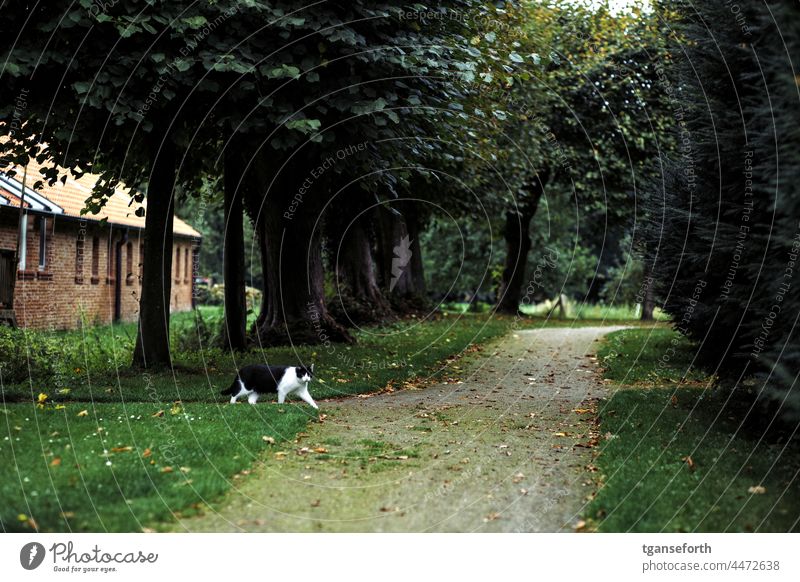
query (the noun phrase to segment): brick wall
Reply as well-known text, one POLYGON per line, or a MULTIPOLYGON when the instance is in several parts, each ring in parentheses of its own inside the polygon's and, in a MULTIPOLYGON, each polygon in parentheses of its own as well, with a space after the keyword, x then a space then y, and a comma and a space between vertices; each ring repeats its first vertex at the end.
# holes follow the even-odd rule
MULTIPOLYGON (((90 221, 80 221, 48 216, 45 224, 39 217, 28 215, 27 253, 25 269, 18 273, 14 297, 16 318, 20 326, 37 329, 64 329, 78 327, 82 315, 88 323, 108 324, 114 320, 115 295, 116 285, 120 285, 121 320, 132 321, 137 319, 141 289, 140 249, 143 242, 143 233, 133 229, 127 230, 128 238, 120 248, 121 281, 116 280, 116 246, 123 238, 125 229, 90 221), (43 269, 39 267, 41 230, 46 225, 45 263, 43 269)), ((192 289, 191 239, 176 236, 173 249, 173 275, 171 305, 171 311, 183 311, 191 309, 192 289), (175 262, 176 253, 180 253, 180 273, 175 262), (188 249, 189 265, 186 271, 186 249, 188 249)), ((0 212, 0 249, 16 249, 18 210, 3 208, 0 212)))

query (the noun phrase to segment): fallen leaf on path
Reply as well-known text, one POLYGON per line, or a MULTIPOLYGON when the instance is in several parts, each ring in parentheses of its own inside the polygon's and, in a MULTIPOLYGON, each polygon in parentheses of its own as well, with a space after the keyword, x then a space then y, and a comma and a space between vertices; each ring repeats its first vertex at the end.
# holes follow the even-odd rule
POLYGON ((686 456, 681 458, 681 460, 685 462, 689 469, 689 470, 693 472, 696 468, 696 465, 691 456, 686 456))
POLYGON ((60 466, 61 464, 61 458, 59 457, 54 457, 51 462, 50 465, 52 467, 60 466))
POLYGON ((267 436, 262 436, 262 440, 267 443, 273 445, 274 445, 276 441, 275 440, 273 437, 267 436))
POLYGON ((89 413, 88 410, 83 410, 76 414, 78 415, 75 416, 82 417, 88 416, 89 413))
POLYGON ((485 522, 494 521, 498 519, 500 519, 500 514, 496 512, 492 512, 487 515, 483 520, 485 522))
POLYGON ((147 448, 143 451, 142 456, 143 458, 147 458, 151 456, 152 454, 152 452, 150 448, 147 448))
POLYGON ((583 520, 579 520, 574 527, 575 532, 576 531, 581 531, 585 529, 586 527, 586 522, 583 520))
POLYGON ((324 447, 317 447, 313 449, 314 451, 314 452, 322 454, 322 453, 326 453, 329 451, 324 447))
POLYGON ((766 492, 766 488, 760 485, 756 485, 758 486, 751 486, 748 490, 749 493, 754 494, 765 494, 766 492))
POLYGON ((158 411, 151 416, 155 418, 157 417, 161 417, 165 414, 164 410, 160 410, 158 411))
POLYGON ((521 482, 524 478, 524 474, 520 472, 513 476, 512 481, 514 484, 521 482))
POLYGON ((592 412, 592 410, 588 408, 577 408, 579 409, 574 409, 573 411, 578 414, 584 414, 592 412))
POLYGON ((173 472, 173 468, 170 466, 166 466, 161 469, 162 474, 163 473, 171 473, 173 472))
POLYGON ((319 499, 312 501, 311 504, 310 503, 311 507, 319 507, 320 505, 320 500, 319 499))
POLYGON ((111 448, 111 452, 116 453, 129 452, 133 450, 133 446, 123 446, 119 447, 113 447, 111 448))

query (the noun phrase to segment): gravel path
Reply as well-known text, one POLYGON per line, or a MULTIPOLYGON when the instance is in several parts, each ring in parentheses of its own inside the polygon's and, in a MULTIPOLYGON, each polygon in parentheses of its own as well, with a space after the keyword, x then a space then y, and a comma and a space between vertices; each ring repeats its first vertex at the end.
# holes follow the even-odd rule
POLYGON ((198 517, 180 519, 176 531, 493 531, 534 532, 571 531, 580 526, 579 518, 583 505, 594 490, 591 447, 596 444, 594 402, 605 393, 596 371, 593 342, 616 327, 556 328, 515 332, 484 348, 478 356, 452 364, 464 380, 372 396, 320 403, 326 419, 313 425, 294 444, 278 446, 245 477, 239 478, 222 504, 198 517))

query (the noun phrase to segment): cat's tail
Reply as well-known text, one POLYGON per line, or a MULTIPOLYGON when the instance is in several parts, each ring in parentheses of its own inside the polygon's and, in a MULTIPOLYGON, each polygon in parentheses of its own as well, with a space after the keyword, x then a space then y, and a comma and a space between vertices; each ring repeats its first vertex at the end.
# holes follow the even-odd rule
POLYGON ((238 377, 236 377, 233 381, 230 387, 224 390, 219 394, 223 395, 232 395, 238 392, 238 377))

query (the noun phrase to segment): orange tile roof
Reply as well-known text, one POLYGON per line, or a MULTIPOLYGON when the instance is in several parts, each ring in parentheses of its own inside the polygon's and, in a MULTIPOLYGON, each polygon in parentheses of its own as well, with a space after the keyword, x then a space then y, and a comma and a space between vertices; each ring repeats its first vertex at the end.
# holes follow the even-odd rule
MULTIPOLYGON (((146 208, 146 201, 142 204, 136 202, 128 195, 126 186, 120 183, 99 213, 80 215, 84 206, 100 176, 86 173, 78 181, 69 174, 64 184, 59 180, 52 187, 44 179, 40 171, 42 167, 50 167, 50 164, 39 164, 33 159, 27 165, 26 189, 32 189, 36 181, 43 180, 43 186, 33 191, 63 210, 63 215, 85 219, 91 221, 99 221, 105 218, 112 224, 144 229, 146 219, 135 215, 135 210, 140 207, 146 208)), ((175 217, 173 231, 177 235, 200 238, 201 234, 179 218, 175 217)), ((3 188, 0 195, 7 199, 10 206, 19 207, 19 198, 3 188), (13 195, 7 197, 3 192, 13 195)), ((20 185, 23 179, 24 167, 18 166, 14 168, 16 175, 12 178, 20 185)))

